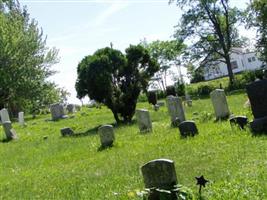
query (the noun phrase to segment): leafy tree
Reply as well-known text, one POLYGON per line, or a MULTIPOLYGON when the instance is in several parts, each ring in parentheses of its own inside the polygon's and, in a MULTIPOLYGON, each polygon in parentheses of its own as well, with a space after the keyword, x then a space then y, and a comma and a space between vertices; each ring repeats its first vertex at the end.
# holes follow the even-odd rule
POLYGON ((190 80, 190 83, 195 83, 200 82, 205 80, 204 78, 204 74, 203 69, 204 68, 200 67, 196 69, 192 63, 188 63, 187 67, 186 65, 187 70, 187 74, 190 80))
POLYGON ((267 1, 265 0, 252 0, 247 10, 248 11, 247 20, 247 24, 251 27, 256 27, 257 29, 257 47, 258 49, 261 53, 261 58, 266 64, 267 62, 267 1))
POLYGON ((193 43, 190 47, 190 55, 193 60, 202 60, 202 64, 208 64, 214 61, 218 61, 226 63, 230 82, 232 84, 234 80, 234 75, 231 66, 230 55, 232 47, 239 47, 242 43, 242 38, 240 38, 236 27, 241 20, 241 11, 234 7, 230 6, 229 0, 170 0, 170 3, 174 2, 185 11, 181 18, 181 21, 176 32, 176 38, 183 41, 190 38, 193 43))
POLYGON ((9 0, 5 2, 0 1, 0 66, 0 108, 4 107, 8 107, 11 112, 13 113, 20 109, 33 106, 36 104, 35 100, 39 98, 39 101, 45 102, 44 95, 45 97, 44 91, 47 91, 47 86, 56 92, 56 88, 51 85, 46 79, 55 73, 49 68, 57 62, 57 55, 58 51, 55 49, 48 49, 46 46, 46 40, 43 36, 42 30, 38 28, 38 25, 36 21, 30 18, 26 8, 21 8, 18 2, 9 0), (31 104, 31 106, 25 106, 31 104))
POLYGON ((117 123, 124 122, 130 122, 134 114, 138 97, 142 89, 145 92, 150 79, 159 68, 158 64, 155 60, 151 58, 147 50, 140 45, 134 46, 132 45, 126 49, 126 55, 122 54, 119 50, 107 47, 96 51, 93 55, 86 56, 79 64, 77 69, 78 77, 76 83, 76 87, 78 98, 82 98, 87 95, 98 102, 105 104, 112 112, 117 123))
POLYGON ((160 86, 163 91, 166 91, 167 83, 168 70, 169 70, 172 64, 179 65, 180 65, 180 61, 179 58, 183 51, 185 47, 185 46, 181 41, 175 40, 167 41, 163 41, 157 40, 150 43, 147 43, 144 39, 144 41, 140 43, 146 48, 147 48, 151 56, 159 62, 160 68, 159 72, 156 73, 153 79, 153 80, 157 81, 159 86, 160 86))

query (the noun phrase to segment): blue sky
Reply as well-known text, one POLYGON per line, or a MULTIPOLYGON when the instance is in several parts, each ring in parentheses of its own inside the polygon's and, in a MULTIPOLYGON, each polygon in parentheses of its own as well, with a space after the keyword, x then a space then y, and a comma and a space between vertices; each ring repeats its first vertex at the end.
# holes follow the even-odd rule
MULTIPOLYGON (((109 46, 112 41, 113 47, 122 51, 131 44, 136 44, 145 38, 149 41, 158 40, 168 40, 174 32, 174 26, 178 23, 181 13, 178 7, 174 4, 169 5, 167 0, 78 0, 74 1, 68 0, 21 0, 20 3, 27 6, 30 16, 38 21, 39 26, 43 28, 44 34, 47 35, 47 45, 50 47, 56 47, 59 51, 60 63, 52 67, 59 72, 51 78, 58 85, 67 89, 72 94, 68 102, 79 103, 74 86, 77 77, 76 73, 77 65, 86 55, 93 54, 97 49, 109 46)), ((245 7, 246 0, 235 0, 234 3, 245 7)))

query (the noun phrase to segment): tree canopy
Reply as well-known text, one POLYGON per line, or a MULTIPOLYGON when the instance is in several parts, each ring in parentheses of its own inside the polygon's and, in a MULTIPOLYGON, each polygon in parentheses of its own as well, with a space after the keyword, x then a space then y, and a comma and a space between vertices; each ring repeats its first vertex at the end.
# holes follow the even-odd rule
POLYGON ((78 77, 76 83, 76 87, 78 98, 82 98, 88 95, 92 99, 104 104, 111 110, 117 123, 124 122, 130 122, 134 114, 138 97, 141 91, 141 90, 146 91, 150 79, 159 68, 159 66, 156 60, 152 59, 146 49, 140 45, 135 46, 133 45, 126 49, 126 55, 117 50, 108 47, 98 50, 92 55, 86 56, 79 64, 77 69, 78 77))
POLYGON ((179 7, 183 9, 184 12, 181 18, 181 21, 178 25, 175 37, 183 41, 190 38, 192 44, 189 49, 189 54, 192 60, 200 61, 204 64, 212 64, 213 61, 218 61, 226 63, 230 82, 233 83, 234 79, 233 71, 231 67, 230 54, 233 47, 238 47, 242 46, 244 40, 240 38, 236 27, 241 20, 242 12, 235 7, 230 6, 229 0, 170 0, 170 3, 176 2, 179 7))
POLYGON ((38 25, 36 21, 30 18, 26 8, 22 8, 17 1, 0 1, 0 95, 0 107, 8 107, 11 112, 15 112, 21 109, 33 109, 38 105, 43 105, 60 99, 59 90, 55 84, 47 81, 47 78, 55 73, 50 67, 58 61, 57 56, 58 52, 55 48, 49 49, 46 45, 46 38, 44 37, 42 29, 38 28, 38 25))

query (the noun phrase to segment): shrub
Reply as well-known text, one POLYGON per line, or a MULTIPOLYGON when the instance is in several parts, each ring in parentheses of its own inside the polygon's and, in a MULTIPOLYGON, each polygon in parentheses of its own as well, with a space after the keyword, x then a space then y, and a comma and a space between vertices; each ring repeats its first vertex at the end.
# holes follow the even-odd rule
POLYGON ((156 105, 157 103, 157 93, 154 91, 149 91, 147 94, 147 98, 149 103, 153 105, 156 105))
POLYGON ((198 95, 204 96, 208 96, 214 89, 217 89, 212 85, 200 85, 197 90, 198 90, 198 95))
POLYGON ((177 81, 175 85, 176 89, 176 94, 177 92, 178 96, 185 96, 185 84, 182 82, 177 81))
POLYGON ((176 93, 175 86, 167 86, 166 91, 166 96, 170 96, 171 95, 176 96, 176 93))

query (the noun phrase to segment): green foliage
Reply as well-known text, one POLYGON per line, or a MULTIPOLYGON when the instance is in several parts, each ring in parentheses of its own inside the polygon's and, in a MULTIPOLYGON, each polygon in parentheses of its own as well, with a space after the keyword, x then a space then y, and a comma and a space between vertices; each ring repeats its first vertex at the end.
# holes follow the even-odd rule
POLYGON ((0 86, 0 107, 8 107, 11 112, 14 113, 22 109, 25 109, 29 106, 34 108, 34 104, 46 105, 45 104, 59 98, 55 85, 47 81, 47 78, 54 74, 50 67, 57 62, 57 55, 58 51, 55 49, 48 49, 46 46, 46 39, 44 38, 42 30, 38 28, 37 22, 29 17, 28 11, 24 8, 22 9, 17 1, 8 1, 4 4, 1 0, 0 5, 0 86))
POLYGON ((130 122, 134 114, 138 97, 142 89, 145 92, 150 78, 157 72, 159 67, 156 61, 151 58, 147 50, 140 45, 136 46, 131 46, 126 49, 126 55, 123 54, 118 50, 107 48, 100 49, 92 55, 87 56, 79 63, 77 71, 78 73, 78 78, 76 84, 76 89, 78 94, 78 98, 81 98, 87 95, 98 102, 105 104, 112 112, 117 122, 130 122))
POLYGON ((174 86, 175 86, 177 95, 180 96, 185 96, 185 84, 183 82, 177 81, 174 86))
POLYGON ((177 93, 176 92, 175 86, 167 86, 166 91, 166 96, 171 96, 169 95, 176 96, 177 93))
POLYGON ((189 40, 195 41, 188 49, 188 55, 190 60, 193 61, 199 60, 203 64, 208 65, 215 61, 221 61, 226 63, 230 82, 231 84, 234 79, 230 61, 230 52, 233 47, 239 47, 242 43, 243 39, 239 37, 238 32, 236 27, 241 20, 241 11, 236 8, 232 8, 230 5, 230 1, 226 0, 170 0, 170 2, 176 2, 178 6, 184 10, 182 17, 177 29, 175 37, 180 41, 189 40))

